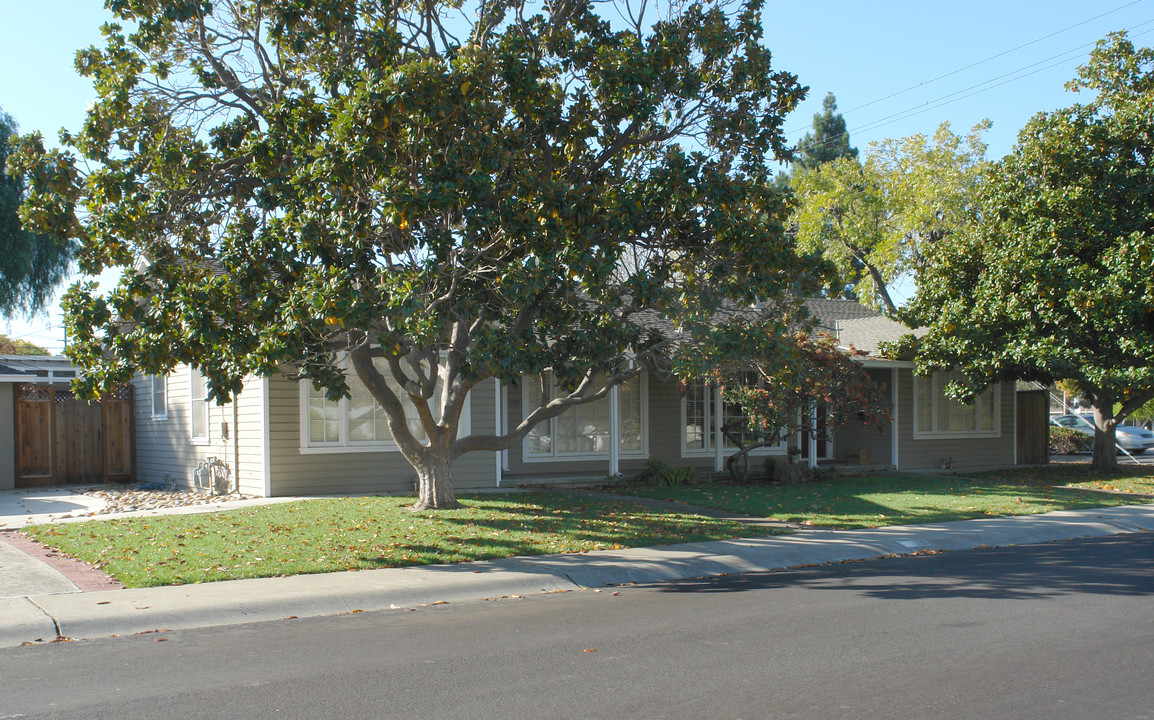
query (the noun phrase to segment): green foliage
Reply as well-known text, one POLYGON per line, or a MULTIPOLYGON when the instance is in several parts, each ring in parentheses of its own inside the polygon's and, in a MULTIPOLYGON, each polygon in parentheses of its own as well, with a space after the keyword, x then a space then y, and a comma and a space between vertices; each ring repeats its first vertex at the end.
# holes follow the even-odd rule
POLYGON ((7 335, 0 334, 0 355, 50 355, 51 353, 46 349, 40 346, 34 344, 26 340, 9 338, 7 335))
POLYGON ((908 333, 893 341, 882 341, 878 343, 878 349, 881 356, 891 360, 896 360, 911 361, 915 359, 920 342, 918 337, 912 333, 908 333))
POLYGON ((52 298, 55 290, 66 278, 71 266, 75 243, 71 240, 30 232, 23 227, 18 212, 27 190, 22 174, 8 170, 8 161, 17 127, 12 117, 0 110, 0 314, 7 318, 22 314, 34 314, 40 312, 52 298))
POLYGON ((793 164, 794 169, 811 170, 839 158, 857 159, 858 149, 850 146, 849 137, 844 118, 837 110, 836 98, 830 91, 823 100, 823 111, 813 116, 813 131, 806 134, 798 144, 793 164))
POLYGON ((671 487, 696 483, 699 479, 698 473, 695 468, 688 466, 676 466, 670 465, 660 460, 655 459, 648 462, 643 472, 636 477, 636 481, 641 484, 659 487, 671 487))
POLYGON ((774 69, 762 40, 760 1, 674 3, 648 15, 590 1, 529 7, 511 1, 376 5, 343 0, 177 3, 121 0, 112 7, 133 31, 108 25, 105 48, 80 52, 77 67, 95 82, 99 97, 66 150, 49 152, 35 136, 21 141, 18 164, 33 186, 25 216, 42 232, 82 242, 81 268, 92 274, 110 265, 126 269, 119 286, 103 297, 82 285, 66 298, 71 357, 84 368, 87 393, 126 381, 134 372, 163 373, 179 363, 200 364, 216 399, 238 392, 245 377, 289 370, 335 398, 348 393, 345 356, 385 412, 398 449, 421 476, 422 505, 453 505, 448 468, 461 453, 515 446, 536 423, 608 393, 608 387, 661 360, 674 344, 631 320, 641 312, 657 312, 683 331, 678 343, 708 341, 711 316, 720 306, 804 291, 813 284, 783 230, 785 202, 769 181, 769 162, 789 156, 780 121, 805 93, 792 74, 774 69), (505 436, 456 436, 463 401, 476 383, 494 377, 511 383, 548 370, 568 394, 534 410, 505 436), (415 402, 425 442, 409 431, 401 400, 415 402))
POLYGON ((1063 455, 1074 454, 1090 450, 1094 443, 1090 436, 1065 427, 1049 425, 1049 454, 1059 454, 1063 455))
POLYGON ((978 178, 985 163, 982 134, 989 126, 988 120, 975 126, 966 137, 953 134, 948 123, 943 123, 931 139, 923 135, 871 144, 864 161, 845 156, 794 174, 792 184, 798 204, 793 216, 801 249, 821 254, 838 268, 844 294, 895 316, 898 310, 886 287, 904 274, 918 274, 930 247, 959 232, 973 221, 978 178))
POLYGON ((918 356, 921 369, 958 365, 966 377, 952 392, 966 398, 991 382, 1024 378, 1049 384, 1061 380, 1101 411, 1093 463, 1102 469, 1115 465, 1114 426, 1154 397, 1154 279, 1154 194, 1154 49, 1135 49, 1123 32, 1101 40, 1068 89, 1092 94, 1085 102, 1033 117, 1020 134, 1015 150, 991 168, 981 193, 981 223, 949 243, 936 245, 920 283, 913 311, 931 328, 918 356))
POLYGON ((688 349, 678 359, 680 373, 687 376, 703 377, 722 386, 725 401, 740 406, 747 417, 749 436, 763 439, 742 449, 749 450, 809 428, 811 405, 825 405, 828 427, 837 428, 861 417, 884 432, 889 426, 893 413, 888 396, 853 358, 838 349, 834 337, 813 335, 806 326, 798 330, 796 317, 792 326, 767 323, 764 319, 745 321, 737 319, 724 326, 711 344, 688 349))

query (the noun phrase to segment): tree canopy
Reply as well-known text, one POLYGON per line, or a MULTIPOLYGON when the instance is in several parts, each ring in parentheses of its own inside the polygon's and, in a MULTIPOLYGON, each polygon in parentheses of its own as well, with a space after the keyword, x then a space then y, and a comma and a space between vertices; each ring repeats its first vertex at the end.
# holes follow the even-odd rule
POLYGON ((921 368, 957 365, 966 378, 954 392, 965 398, 992 381, 1019 379, 1067 382, 1094 403, 1096 420, 1095 467, 1108 468, 1115 466, 1115 425, 1154 397, 1154 196, 1154 50, 1134 47, 1123 32, 1103 38, 1067 89, 1089 95, 1085 102, 1034 116, 1021 132, 1015 149, 991 168, 981 189, 980 222, 968 233, 934 247, 920 283, 914 310, 931 326, 917 357, 921 368))
POLYGON ((709 340, 718 307, 801 295, 812 286, 814 263, 801 260, 783 230, 785 203, 770 182, 769 164, 788 155, 781 122, 805 92, 792 74, 774 69, 762 37, 761 1, 615 4, 574 1, 392 4, 369 0, 116 0, 111 9, 136 28, 105 27, 106 46, 78 53, 78 68, 94 80, 100 96, 64 150, 48 151, 36 135, 21 140, 19 165, 33 186, 24 215, 42 231, 81 242, 80 267, 93 275, 109 265, 125 268, 121 283, 105 296, 81 285, 66 297, 71 357, 87 370, 82 390, 125 382, 137 371, 161 375, 181 362, 200 366, 217 400, 238 392, 245 376, 286 372, 340 398, 354 374, 383 409, 393 439, 420 479, 419 507, 453 506, 450 466, 464 452, 510 448, 541 421, 607 394, 613 385, 646 368, 669 367, 672 348, 709 340), (512 384, 527 376, 562 388, 504 434, 457 436, 461 412, 470 389, 492 377, 512 384), (677 342, 635 319, 657 313, 677 328, 677 342))
POLYGON ((46 349, 42 347, 23 339, 17 338, 11 338, 6 335, 0 334, 0 355, 50 355, 51 353, 46 349))
POLYGON ((857 159, 858 149, 850 145, 845 119, 837 110, 836 97, 829 91, 823 100, 823 112, 814 115, 812 123, 813 132, 807 132, 798 144, 792 165, 794 169, 811 170, 839 158, 857 159))
POLYGON ((22 224, 17 212, 26 192, 24 178, 18 173, 8 171, 7 162, 18 126, 12 117, 0 110, 0 313, 9 318, 25 314, 31 315, 40 312, 53 297, 55 289, 67 278, 71 266, 75 243, 70 239, 29 232, 22 224))
POLYGON ((839 157, 809 169, 796 170, 791 180, 797 203, 793 218, 800 248, 821 254, 839 269, 843 294, 894 316, 899 311, 887 288, 903 275, 917 276, 930 246, 963 229, 975 219, 976 195, 986 148, 981 135, 990 125, 983 121, 963 137, 953 133, 948 123, 941 124, 931 139, 922 134, 870 144, 864 162, 849 156, 839 157))

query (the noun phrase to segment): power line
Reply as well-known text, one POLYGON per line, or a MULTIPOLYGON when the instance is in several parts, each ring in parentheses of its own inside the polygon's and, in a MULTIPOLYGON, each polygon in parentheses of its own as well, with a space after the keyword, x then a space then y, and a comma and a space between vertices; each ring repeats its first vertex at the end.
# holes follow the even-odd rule
POLYGON ((949 72, 929 80, 855 107, 843 112, 844 114, 858 110, 911 91, 967 70, 1055 36, 1142 2, 1142 0, 1134 0, 1134 1, 1118 7, 1101 14, 1079 22, 1062 29, 973 63, 949 72))
MULTIPOLYGON (((1108 11, 1009 49, 931 79, 867 102, 850 109, 840 112, 843 116, 858 110, 865 108, 925 86, 967 70, 1055 36, 1142 2, 1145 0, 1135 0, 1108 11)), ((809 126, 788 131, 786 135, 794 135, 810 130, 809 126)), ((1146 21, 1133 27, 1140 27, 1152 21, 1146 21)), ((1033 66, 1028 65, 1020 70, 1033 66)), ((1050 58, 1038 62, 1046 62, 1050 58)), ((1086 46, 1081 44, 1078 49, 1086 46)), ((1066 52, 1075 52, 1071 50, 1066 52)))
MULTIPOLYGON (((1091 43, 1081 47, 1026 66, 983 82, 926 102, 925 107, 916 106, 866 124, 862 127, 854 130, 854 133, 859 135, 944 106, 1031 76, 1068 63, 1075 58, 1067 58, 1024 74, 1017 74, 1040 63, 1081 50, 1096 43, 1091 43), (1005 81, 991 85, 994 81, 1011 76, 1018 75, 1005 81), (959 97, 953 97, 970 90, 975 90, 959 97)), ((1131 37, 1140 37, 1154 31, 1148 30, 1131 37)), ((1134 27, 1148 24, 1154 21, 1149 20, 1134 27)))

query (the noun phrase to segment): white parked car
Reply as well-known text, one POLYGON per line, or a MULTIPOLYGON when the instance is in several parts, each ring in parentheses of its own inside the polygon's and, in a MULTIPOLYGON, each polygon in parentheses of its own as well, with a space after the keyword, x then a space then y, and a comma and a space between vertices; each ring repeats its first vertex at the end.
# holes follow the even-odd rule
MULTIPOLYGON (((1116 426, 1116 441, 1119 446, 1128 452, 1135 455, 1143 453, 1146 449, 1154 447, 1154 432, 1138 427, 1120 425, 1116 426)), ((1051 418, 1051 424, 1065 427, 1092 437, 1095 433, 1095 426, 1091 415, 1064 415, 1051 418)))

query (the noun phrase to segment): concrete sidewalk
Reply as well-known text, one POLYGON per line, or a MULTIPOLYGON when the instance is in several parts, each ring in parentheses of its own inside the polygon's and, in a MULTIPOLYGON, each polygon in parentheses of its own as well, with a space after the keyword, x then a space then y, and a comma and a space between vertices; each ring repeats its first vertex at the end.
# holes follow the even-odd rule
POLYGON ((794 535, 571 554, 511 558, 499 561, 244 580, 144 589, 79 593, 74 591, 0 598, 0 647, 52 641, 58 637, 80 639, 376 610, 603 587, 631 583, 650 583, 723 574, 765 571, 934 550, 965 550, 979 547, 1024 544, 1154 530, 1154 505, 1133 506, 853 531, 806 530, 794 535))

